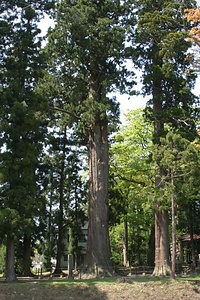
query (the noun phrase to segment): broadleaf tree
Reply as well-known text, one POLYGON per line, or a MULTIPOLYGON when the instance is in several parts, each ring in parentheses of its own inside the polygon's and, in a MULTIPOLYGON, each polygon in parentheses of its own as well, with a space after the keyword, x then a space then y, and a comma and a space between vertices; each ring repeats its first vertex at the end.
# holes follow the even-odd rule
MULTIPOLYGON (((154 185, 154 166, 152 163, 152 152, 153 148, 152 139, 153 128, 151 124, 145 120, 143 109, 130 110, 125 116, 125 122, 114 136, 114 142, 111 147, 110 152, 110 186, 109 190, 111 199, 110 206, 111 217, 114 216, 116 224, 111 219, 112 233, 115 232, 115 227, 117 223, 124 223, 123 250, 123 265, 144 264, 148 259, 148 249, 146 249, 147 242, 150 237, 150 233, 153 226, 152 219, 152 210, 150 207, 152 190, 154 185), (142 245, 142 240, 147 240, 142 245)), ((121 257, 120 253, 117 254, 121 257)))

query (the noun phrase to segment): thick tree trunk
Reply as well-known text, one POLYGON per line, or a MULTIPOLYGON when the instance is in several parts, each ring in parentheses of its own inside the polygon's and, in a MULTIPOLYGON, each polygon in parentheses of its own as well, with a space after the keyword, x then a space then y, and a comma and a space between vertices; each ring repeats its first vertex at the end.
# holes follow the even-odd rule
POLYGON ((93 127, 92 125, 89 132, 89 215, 88 236, 87 251, 84 265, 87 273, 96 273, 97 276, 100 273, 111 275, 112 271, 111 263, 110 259, 111 255, 109 238, 108 223, 108 153, 107 130, 107 118, 103 120, 98 120, 93 127))
POLYGON ((16 280, 15 267, 15 248, 14 237, 13 235, 8 233, 7 237, 6 248, 6 270, 5 274, 6 280, 7 282, 11 282, 16 280))
POLYGON ((24 238, 23 251, 23 276, 28 276, 26 277, 33 276, 33 274, 32 274, 30 269, 31 263, 30 256, 31 258, 31 236, 29 236, 25 234, 24 238))
MULTIPOLYGON (((153 275, 158 276, 165 276, 171 273, 169 262, 169 247, 168 224, 168 211, 160 209, 160 200, 156 199, 155 212, 155 265, 153 275)), ((162 67, 162 60, 161 62, 158 54, 160 50, 158 45, 156 41, 152 48, 153 65, 155 66, 155 74, 153 74, 153 85, 152 89, 153 99, 153 106, 154 128, 154 144, 159 146, 160 142, 160 138, 164 132, 164 122, 162 118, 163 112, 163 105, 162 79, 157 72, 157 67, 162 67)), ((155 176, 155 188, 158 192, 159 189, 164 189, 164 183, 162 182, 162 178, 164 175, 164 171, 161 166, 158 166, 155 176)))
POLYGON ((93 104, 94 108, 91 110, 92 116, 89 127, 88 136, 88 140, 89 144, 88 148, 89 168, 89 196, 88 217, 89 221, 88 226, 88 236, 86 256, 84 262, 84 268, 86 273, 94 273, 97 277, 101 272, 105 275, 112 275, 113 270, 110 258, 111 258, 111 254, 108 223, 108 144, 107 117, 105 107, 102 111, 102 106, 98 106, 106 100, 105 90, 100 80, 100 73, 93 64, 92 55, 91 56, 91 69, 89 98, 90 98, 93 104))
POLYGON ((153 273, 153 276, 164 276, 169 275, 171 274, 171 270, 169 264, 169 246, 168 225, 168 212, 165 210, 160 210, 158 206, 158 204, 155 210, 155 265, 153 273))

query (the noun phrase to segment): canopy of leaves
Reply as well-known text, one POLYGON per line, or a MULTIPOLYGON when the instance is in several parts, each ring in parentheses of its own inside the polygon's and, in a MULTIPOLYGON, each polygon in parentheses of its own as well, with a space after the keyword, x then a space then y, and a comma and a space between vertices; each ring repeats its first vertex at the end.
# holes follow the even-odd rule
POLYGON ((145 210, 148 206, 148 200, 150 200, 150 195, 152 191, 153 183, 153 173, 154 169, 151 156, 152 154, 152 126, 145 121, 144 112, 140 109, 134 111, 130 111, 126 116, 126 122, 115 136, 115 141, 110 150, 110 186, 113 186, 110 190, 110 211, 119 218, 119 208, 115 214, 114 212, 119 204, 124 208, 120 210, 122 214, 122 219, 127 217, 130 212, 130 220, 138 217, 136 211, 145 210), (117 190, 119 196, 117 196, 117 190))

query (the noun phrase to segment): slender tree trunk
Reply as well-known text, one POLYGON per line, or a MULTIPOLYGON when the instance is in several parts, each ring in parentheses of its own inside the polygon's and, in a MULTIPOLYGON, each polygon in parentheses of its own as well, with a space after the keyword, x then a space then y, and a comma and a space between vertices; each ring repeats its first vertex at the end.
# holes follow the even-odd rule
POLYGON ((77 255, 74 255, 74 270, 77 270, 78 266, 78 260, 77 255))
POLYGON ((16 280, 15 267, 15 247, 14 238, 13 234, 8 233, 7 235, 6 250, 6 270, 5 274, 6 280, 7 282, 11 282, 16 280))
POLYGON ((78 266, 78 256, 80 255, 79 244, 79 238, 77 234, 77 230, 80 230, 79 222, 78 211, 79 208, 78 207, 77 198, 78 200, 78 192, 75 186, 75 225, 76 229, 74 230, 73 231, 75 235, 74 243, 75 247, 74 262, 74 269, 77 270, 78 266))
POLYGON ((54 238, 52 232, 53 226, 52 221, 53 217, 52 216, 53 198, 54 187, 53 186, 53 167, 52 165, 51 169, 50 186, 51 184, 50 193, 50 194, 48 206, 49 211, 47 220, 48 222, 47 236, 46 238, 47 242, 47 246, 45 255, 45 259, 48 271, 49 269, 51 273, 52 272, 51 257, 53 257, 53 240, 55 237, 54 238))
POLYGON ((63 213, 60 204, 59 221, 58 230, 57 245, 56 262, 56 266, 54 272, 56 274, 60 274, 62 272, 61 267, 62 248, 63 244, 63 213))
MULTIPOLYGON (((171 203, 172 219, 172 259, 171 274, 171 278, 174 279, 175 279, 175 275, 176 257, 176 232, 175 215, 175 206, 174 191, 172 191, 171 199, 171 203)), ((172 189, 174 186, 174 182, 173 171, 171 174, 171 181, 172 189)))
MULTIPOLYGON (((192 261, 191 265, 191 269, 193 273, 195 272, 196 268, 196 264, 195 259, 196 261, 195 254, 194 239, 193 237, 194 235, 193 222, 191 222, 190 231, 191 247, 191 261, 192 261)), ((191 207, 192 211, 191 216, 193 216, 193 209, 191 205, 191 207)))
POLYGON ((125 267, 129 267, 128 249, 128 225, 126 219, 124 222, 124 226, 123 241, 123 264, 125 267))
POLYGON ((155 258, 155 226, 153 226, 153 229, 152 227, 151 231, 148 244, 148 250, 147 261, 147 265, 152 266, 154 266, 155 258))
POLYGON ((24 236, 23 253, 23 276, 27 276, 28 277, 34 275, 31 272, 30 268, 31 264, 30 258, 31 256, 31 236, 26 234, 24 236))
POLYGON ((54 272, 55 274, 59 274, 62 272, 61 265, 61 259, 63 251, 63 227, 64 201, 64 182, 65 177, 64 175, 65 171, 65 167, 66 147, 66 142, 67 130, 65 125, 64 132, 62 156, 61 167, 60 173, 59 200, 59 211, 58 230, 57 250, 56 263, 56 267, 54 272))
POLYGON ((183 265, 184 263, 184 246, 182 242, 180 241, 179 240, 180 254, 180 264, 183 265))

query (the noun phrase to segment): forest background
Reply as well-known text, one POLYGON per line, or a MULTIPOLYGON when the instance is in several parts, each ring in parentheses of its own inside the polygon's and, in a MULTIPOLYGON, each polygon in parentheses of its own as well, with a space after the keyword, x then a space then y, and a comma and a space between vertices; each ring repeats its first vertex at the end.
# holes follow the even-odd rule
POLYGON ((198 20, 188 23, 185 17, 185 8, 196 8, 196 1, 156 1, 151 4, 147 1, 61 1, 54 7, 54 1, 2 1, 1 5, 0 86, 2 111, 0 115, 1 127, 1 214, 1 258, 6 257, 3 266, 7 282, 15 280, 17 274, 31 276, 31 258, 35 251, 44 256, 44 267, 50 268, 52 257, 56 258, 55 274, 62 272, 61 259, 65 253, 73 253, 76 268, 82 258, 82 249, 78 246, 82 225, 88 220, 87 248, 83 268, 85 273, 112 275, 115 265, 153 265, 155 276, 173 274, 176 257, 176 236, 189 232, 192 246, 187 256, 194 264, 199 250, 193 239, 194 233, 199 235, 199 138, 198 134, 199 118, 199 99, 193 93, 198 67, 198 57, 192 54, 192 45, 198 44, 198 35, 189 35, 191 27, 198 26, 198 20), (135 99, 129 101, 140 103, 137 91, 138 73, 127 67, 126 60, 132 61, 141 74, 143 96, 149 96, 145 110, 130 111, 124 126, 119 129, 120 111, 116 95, 127 94, 135 99), (45 46, 39 28, 44 14, 50 14, 56 25, 48 32, 45 46), (69 235, 67 250, 65 242, 69 235))

